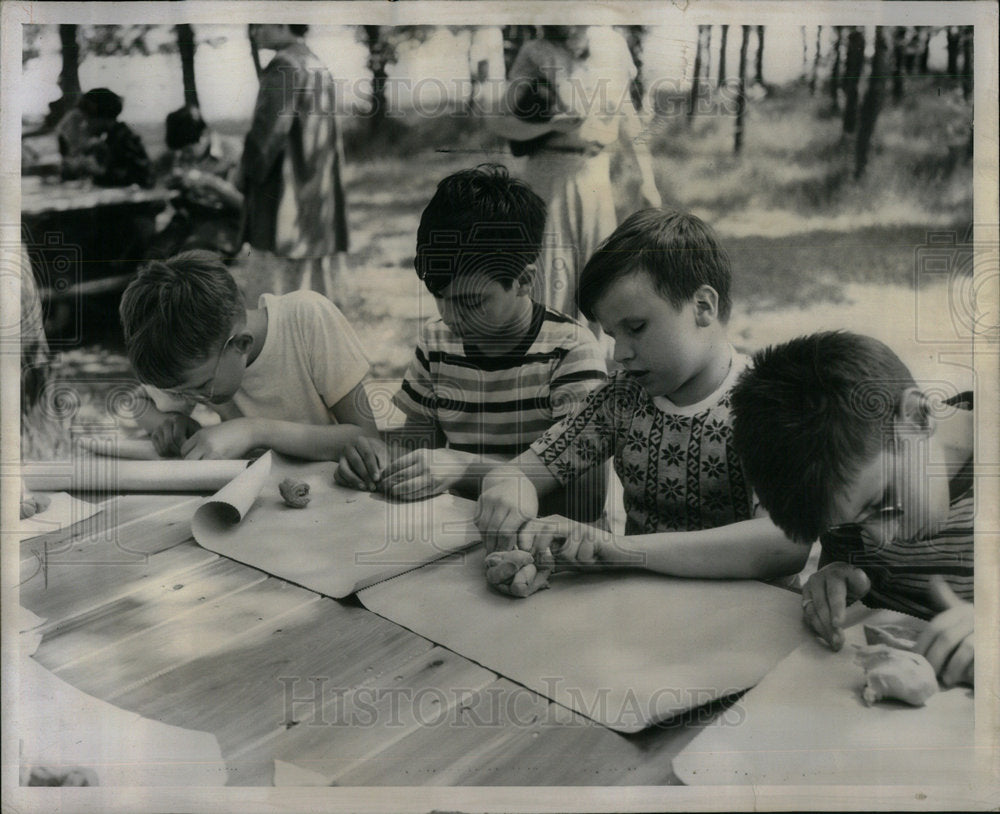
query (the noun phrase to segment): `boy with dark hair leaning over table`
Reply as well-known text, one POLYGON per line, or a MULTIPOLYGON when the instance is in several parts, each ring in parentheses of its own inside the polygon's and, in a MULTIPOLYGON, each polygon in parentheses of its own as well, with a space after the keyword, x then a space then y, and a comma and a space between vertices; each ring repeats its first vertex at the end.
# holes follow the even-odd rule
POLYGON ((973 681, 973 434, 972 393, 963 393, 937 405, 918 388, 908 368, 886 345, 872 338, 844 332, 826 332, 803 337, 759 352, 733 392, 735 443, 757 494, 773 519, 791 538, 806 544, 820 537, 822 552, 819 571, 811 576, 803 592, 803 618, 834 650, 842 648, 846 605, 859 598, 868 606, 889 608, 931 620, 913 648, 927 657, 945 685, 973 681))
MULTIPOLYGON (((339 463, 338 482, 357 488, 380 489, 395 497, 415 500, 455 488, 476 494, 483 472, 521 452, 556 421, 573 411, 606 376, 603 352, 588 329, 572 318, 542 306, 531 298, 535 262, 540 250, 546 215, 544 202, 525 184, 510 177, 503 166, 485 165, 445 177, 423 212, 417 234, 416 273, 433 296, 440 315, 423 325, 414 355, 394 402, 406 416, 406 425, 390 438, 422 447, 399 455, 381 442, 361 437, 339 463)), ((602 514, 607 477, 603 466, 584 474, 589 487, 569 489, 553 497, 552 510, 594 520, 602 514)))
POLYGON ((239 288, 217 254, 198 250, 181 253, 165 261, 152 261, 142 268, 123 294, 120 311, 129 361, 145 389, 139 392, 138 423, 150 434, 158 453, 192 459, 241 457, 253 449, 268 447, 285 454, 311 460, 337 460, 360 435, 377 433, 363 382, 369 366, 357 337, 339 310, 323 295, 303 290, 279 296, 263 293, 256 308, 247 310, 239 288), (196 402, 205 404, 221 416, 222 424, 203 427, 189 415, 196 402))

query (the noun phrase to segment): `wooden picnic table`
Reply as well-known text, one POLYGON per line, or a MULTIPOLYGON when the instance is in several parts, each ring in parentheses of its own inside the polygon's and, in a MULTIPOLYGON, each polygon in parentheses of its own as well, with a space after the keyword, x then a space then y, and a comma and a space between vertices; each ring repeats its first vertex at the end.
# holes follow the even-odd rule
POLYGON ((20 604, 46 620, 36 660, 74 687, 117 706, 170 725, 214 733, 226 762, 229 785, 271 785, 275 759, 321 775, 337 785, 453 785, 494 786, 656 785, 677 783, 670 761, 726 704, 694 710, 682 719, 629 736, 620 735, 365 609, 354 596, 338 602, 201 548, 191 537, 190 520, 200 496, 175 495, 121 495, 107 500, 102 513, 70 529, 21 543, 20 604))
POLYGON ((123 187, 99 187, 84 179, 66 181, 39 175, 21 177, 21 216, 36 217, 53 214, 119 207, 147 209, 159 212, 180 193, 160 186, 146 189, 135 186, 123 187))

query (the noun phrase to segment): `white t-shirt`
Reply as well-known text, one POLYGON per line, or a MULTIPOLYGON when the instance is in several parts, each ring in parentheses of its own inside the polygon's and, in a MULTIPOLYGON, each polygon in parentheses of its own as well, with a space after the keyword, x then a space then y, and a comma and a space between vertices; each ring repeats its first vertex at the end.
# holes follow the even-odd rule
MULTIPOLYGON (((258 306, 267 310, 268 319, 267 332, 261 352, 246 369, 241 385, 230 402, 213 407, 224 420, 239 416, 272 418, 304 424, 329 424, 337 422, 329 410, 361 382, 370 368, 357 336, 344 316, 331 301, 316 292, 301 290, 279 296, 262 294, 258 306)), ((145 386, 156 407, 162 411, 190 412, 195 402, 145 386)))

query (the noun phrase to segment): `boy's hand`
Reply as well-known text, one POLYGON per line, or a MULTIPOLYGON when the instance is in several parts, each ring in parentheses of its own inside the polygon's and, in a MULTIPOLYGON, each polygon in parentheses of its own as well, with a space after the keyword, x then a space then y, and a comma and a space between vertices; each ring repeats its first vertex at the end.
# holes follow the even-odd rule
POLYGON ((188 460, 213 459, 237 459, 258 446, 255 435, 252 419, 238 418, 222 422, 217 425, 203 428, 194 433, 181 447, 181 455, 188 460))
POLYGON ((932 578, 931 595, 933 604, 947 609, 933 618, 918 638, 913 649, 924 656, 933 667, 941 682, 947 687, 959 683, 974 684, 974 605, 958 598, 944 580, 932 578))
POLYGON ((551 551, 556 564, 576 568, 584 568, 598 564, 602 559, 606 549, 613 543, 613 537, 607 531, 560 517, 546 517, 527 521, 522 526, 517 536, 517 548, 538 557, 547 551, 551 551))
POLYGON ((181 450, 185 442, 202 428, 200 423, 183 413, 175 412, 166 413, 165 419, 151 434, 151 439, 158 454, 163 457, 175 457, 181 454, 181 450))
POLYGON ((334 479, 337 484, 362 491, 375 491, 379 486, 383 471, 389 459, 388 448, 382 440, 360 434, 343 452, 337 466, 334 479))
POLYGON ((450 487, 461 479, 465 472, 466 466, 452 451, 440 449, 417 449, 399 457, 389 463, 381 479, 381 486, 388 495, 404 500, 417 500, 446 492, 450 487))
POLYGON ((871 587, 870 580, 862 570, 843 562, 834 562, 819 570, 810 577, 803 590, 802 606, 804 619, 814 632, 825 640, 833 650, 839 651, 844 644, 843 631, 846 609, 849 604, 867 594, 871 587))
POLYGON ((491 553, 496 550, 510 550, 518 547, 518 534, 524 524, 538 515, 538 497, 534 485, 520 470, 510 467, 502 467, 493 471, 484 479, 483 488, 478 501, 474 520, 483 537, 486 553, 491 553))

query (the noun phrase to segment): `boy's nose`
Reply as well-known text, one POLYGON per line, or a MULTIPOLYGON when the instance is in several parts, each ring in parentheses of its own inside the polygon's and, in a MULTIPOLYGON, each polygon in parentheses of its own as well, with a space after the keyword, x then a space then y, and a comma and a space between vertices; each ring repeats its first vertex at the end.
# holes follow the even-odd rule
POLYGON ((617 338, 614 342, 613 359, 617 362, 622 363, 632 358, 634 355, 631 348, 628 343, 617 338))

